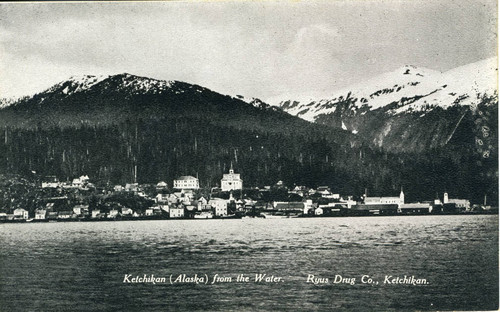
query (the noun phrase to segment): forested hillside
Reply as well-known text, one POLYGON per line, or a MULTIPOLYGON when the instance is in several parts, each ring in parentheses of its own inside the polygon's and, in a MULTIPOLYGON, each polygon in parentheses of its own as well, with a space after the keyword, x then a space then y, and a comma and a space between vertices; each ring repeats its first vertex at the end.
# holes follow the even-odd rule
MULTIPOLYGON (((165 82, 125 74, 101 79, 90 78, 66 81, 32 97, 27 97, 0 110, 0 172, 42 176, 55 175, 64 181, 85 174, 98 184, 133 182, 136 167, 138 183, 154 183, 163 180, 171 184, 173 179, 181 175, 199 176, 201 187, 213 187, 220 183, 220 178, 232 163, 236 171, 241 174, 246 187, 269 185, 282 179, 286 185, 331 186, 336 193, 359 195, 368 187, 371 194, 395 194, 403 186, 409 200, 432 200, 437 192, 448 191, 451 196, 467 198, 479 203, 486 192, 492 198, 497 198, 497 150, 491 150, 489 157, 485 157, 472 145, 464 146, 463 141, 454 139, 444 146, 431 147, 427 150, 416 153, 383 149, 370 144, 358 136, 343 130, 308 122, 266 105, 250 105, 236 98, 222 95, 202 87, 180 82, 165 82)), ((478 116, 470 112, 455 131, 455 138, 469 134, 463 128, 475 125, 478 116)), ((497 126, 490 125, 489 140, 497 138, 497 126)))

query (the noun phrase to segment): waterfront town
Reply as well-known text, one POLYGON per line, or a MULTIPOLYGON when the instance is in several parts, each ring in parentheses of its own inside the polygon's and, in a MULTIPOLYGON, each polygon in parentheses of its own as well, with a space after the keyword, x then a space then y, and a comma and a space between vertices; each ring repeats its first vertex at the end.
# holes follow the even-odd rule
MULTIPOLYGON (((133 183, 103 187, 95 187, 88 176, 84 175, 71 181, 61 182, 54 176, 44 177, 37 186, 38 196, 31 210, 4 200, 4 206, 0 208, 0 222, 33 222, 84 221, 170 219, 282 218, 305 217, 381 216, 398 215, 452 214, 498 213, 498 208, 489 206, 485 197, 483 204, 471 204, 468 199, 453 198, 446 192, 441 196, 429 201, 409 203, 405 201, 405 194, 402 188, 398 196, 382 197, 368 196, 367 192, 358 198, 335 193, 327 186, 320 186, 314 189, 303 186, 286 187, 281 180, 271 186, 243 188, 243 179, 231 168, 228 173, 222 175, 220 186, 206 190, 201 189, 198 178, 191 176, 181 176, 174 180, 170 188, 167 182, 161 181, 154 185, 133 183)), ((4 192, 3 197, 9 196, 4 192)))

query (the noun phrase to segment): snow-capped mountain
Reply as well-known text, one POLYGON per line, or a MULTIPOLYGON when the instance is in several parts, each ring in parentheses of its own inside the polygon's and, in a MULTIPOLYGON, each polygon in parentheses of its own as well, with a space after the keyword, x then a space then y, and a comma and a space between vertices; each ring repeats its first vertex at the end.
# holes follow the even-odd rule
POLYGON ((127 73, 116 75, 115 76, 105 75, 100 75, 96 76, 92 75, 74 76, 65 81, 59 83, 53 86, 46 91, 48 93, 54 93, 61 92, 66 95, 71 95, 75 93, 85 92, 92 89, 96 86, 106 89, 113 89, 114 92, 126 92, 130 94, 160 94, 169 90, 178 82, 176 81, 172 81, 160 80, 132 75, 127 73))
POLYGON ((290 97, 280 96, 268 99, 268 103, 280 107, 289 113, 310 121, 317 121, 320 116, 334 113, 338 108, 339 104, 348 101, 352 103, 351 110, 364 109, 375 110, 390 106, 388 113, 395 114, 426 111, 435 107, 445 108, 456 105, 475 105, 479 102, 479 98, 484 94, 491 95, 495 94, 497 83, 497 58, 491 58, 459 67, 443 73, 423 68, 419 68, 412 66, 405 66, 393 71, 336 91, 329 97, 313 99, 307 96, 290 97))
MULTIPOLYGON (((32 96, 28 96, 15 100, 0 99, 0 123, 17 127, 33 127, 46 124, 62 126, 75 126, 81 124, 112 124, 135 117, 142 116, 147 119, 151 116, 173 115, 186 116, 212 115, 249 114, 257 115, 263 112, 275 112, 287 119, 294 118, 277 107, 271 106, 255 98, 248 99, 241 96, 234 97, 218 93, 201 86, 184 82, 171 80, 160 80, 123 73, 116 75, 90 75, 74 76, 32 96)), ((223 117, 226 123, 230 122, 227 117, 223 117)), ((297 119, 301 123, 305 123, 302 119, 297 119)))
MULTIPOLYGON (((371 145, 394 151, 422 151, 446 145, 454 138, 459 143, 463 141, 470 146, 479 145, 488 141, 488 151, 497 145, 491 139, 490 133, 485 134, 488 138, 484 138, 480 128, 496 129, 495 121, 498 102, 497 87, 497 61, 495 57, 456 68, 443 73, 411 66, 405 66, 396 70, 334 92, 328 97, 313 99, 306 96, 286 99, 278 97, 267 100, 289 113, 309 121, 350 132, 371 145)), ((484 150, 482 145, 477 150, 484 150)))
POLYGON ((178 81, 169 81, 137 76, 126 73, 115 75, 90 75, 72 76, 66 80, 62 81, 43 91, 34 95, 13 99, 6 99, 0 98, 0 109, 10 106, 22 105, 28 101, 32 103, 35 102, 39 105, 43 105, 55 97, 62 98, 69 98, 75 95, 80 96, 84 96, 88 94, 94 95, 98 93, 106 94, 107 93, 118 93, 126 98, 135 95, 145 95, 173 93, 179 94, 184 92, 188 89, 196 89, 198 93, 204 90, 209 90, 198 86, 185 83, 178 81))

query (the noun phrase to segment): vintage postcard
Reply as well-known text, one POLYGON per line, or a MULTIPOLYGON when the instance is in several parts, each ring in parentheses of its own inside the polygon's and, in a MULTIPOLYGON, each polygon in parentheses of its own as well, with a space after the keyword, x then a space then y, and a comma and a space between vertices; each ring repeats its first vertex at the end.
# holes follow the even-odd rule
POLYGON ((329 1, 149 1, 127 2, 0 2, 0 311, 490 311, 499 309, 498 146, 498 5, 496 0, 421 0, 329 1))

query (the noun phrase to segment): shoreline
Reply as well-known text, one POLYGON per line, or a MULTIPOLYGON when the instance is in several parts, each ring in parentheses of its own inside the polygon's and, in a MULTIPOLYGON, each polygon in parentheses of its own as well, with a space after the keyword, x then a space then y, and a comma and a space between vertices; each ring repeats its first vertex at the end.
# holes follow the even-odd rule
POLYGON ((147 217, 113 218, 81 218, 59 219, 32 219, 10 220, 0 220, 0 224, 5 223, 14 223, 18 224, 31 223, 57 223, 80 222, 109 222, 132 221, 156 221, 195 220, 219 220, 242 219, 305 219, 328 218, 337 218, 380 217, 412 216, 439 216, 462 215, 498 215, 498 210, 490 212, 486 211, 482 212, 447 213, 416 213, 394 214, 388 214, 384 215, 376 214, 360 215, 354 214, 350 215, 316 216, 299 215, 295 216, 275 216, 271 218, 261 217, 251 217, 247 216, 231 217, 223 218, 225 217, 201 218, 172 218, 160 216, 147 217))

